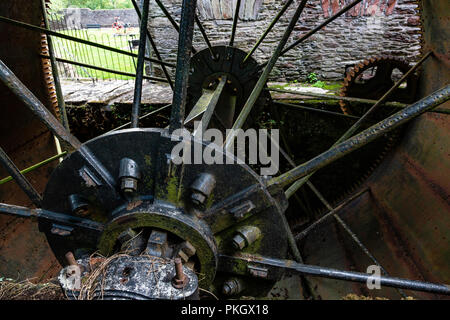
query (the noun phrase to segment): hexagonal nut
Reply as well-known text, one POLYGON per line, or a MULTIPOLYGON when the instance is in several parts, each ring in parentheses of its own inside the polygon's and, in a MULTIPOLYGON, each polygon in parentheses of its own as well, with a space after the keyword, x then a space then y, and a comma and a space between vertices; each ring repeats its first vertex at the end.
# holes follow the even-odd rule
POLYGON ((236 250, 241 250, 246 246, 246 242, 245 238, 240 235, 241 234, 236 234, 232 240, 233 246, 236 250))
POLYGON ((196 251, 195 247, 193 247, 191 243, 188 241, 184 242, 183 245, 182 250, 187 256, 192 257, 194 254, 195 256, 196 251))
POLYGON ((129 193, 136 192, 137 190, 137 180, 133 178, 125 177, 127 178, 122 178, 121 183, 121 190, 124 192, 129 193))
POLYGON ((182 260, 185 264, 189 259, 189 256, 184 253, 183 250, 179 250, 178 255, 182 260))
POLYGON ((199 205, 203 204, 205 202, 206 198, 206 196, 202 194, 197 192, 193 192, 191 196, 191 199, 194 204, 199 205))
POLYGON ((76 209, 74 213, 79 216, 84 217, 88 215, 89 213, 89 209, 88 205, 83 205, 76 209))
POLYGON ((118 238, 117 238, 120 243, 123 244, 128 241, 132 239, 132 238, 136 236, 136 232, 129 228, 129 229, 126 230, 119 235, 118 238))

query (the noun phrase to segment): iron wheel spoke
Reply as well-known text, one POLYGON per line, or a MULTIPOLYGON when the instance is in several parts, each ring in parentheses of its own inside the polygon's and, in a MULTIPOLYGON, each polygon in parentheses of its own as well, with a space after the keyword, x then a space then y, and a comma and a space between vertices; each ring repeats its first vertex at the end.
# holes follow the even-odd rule
POLYGON ((185 112, 187 89, 188 80, 190 65, 190 60, 192 49, 192 45, 196 5, 196 0, 183 0, 180 28, 178 43, 177 65, 175 79, 175 88, 173 96, 171 119, 170 120, 170 131, 172 131, 183 127, 185 112))
POLYGON ((215 54, 211 43, 201 22, 199 19, 197 13, 195 16, 195 21, 200 31, 205 42, 206 43, 209 50, 212 58, 214 59, 212 60, 217 60, 217 56, 215 54))
POLYGON ((0 160, 3 166, 13 178, 24 192, 36 206, 40 206, 42 199, 41 195, 37 192, 31 184, 24 176, 16 166, 13 161, 9 158, 5 151, 0 147, 0 160))
MULTIPOLYGON (((380 264, 374 256, 351 229, 336 213, 338 210, 332 207, 330 204, 317 188, 316 188, 310 180, 307 183, 308 186, 329 211, 332 212, 331 214, 347 233, 351 238, 372 261, 375 264, 380 267, 384 274, 389 275, 385 268, 380 264)), ((277 146, 281 153, 291 166, 294 167, 296 166, 295 162, 292 159, 287 152, 285 152, 281 146, 277 146)), ((405 298, 406 296, 403 291, 399 290, 399 294, 405 298)), ((362 191, 365 192, 369 190, 367 188, 362 191)), ((349 203, 351 201, 345 201, 345 203, 349 203)), ((296 237, 295 237, 296 241, 300 240, 296 237)), ((317 224, 314 225, 317 226, 317 224)))
MULTIPOLYGON (((280 53, 280 57, 313 35, 327 25, 342 15, 349 10, 362 1, 363 0, 357 0, 349 4, 334 15, 320 24, 316 27, 302 36, 296 41, 290 45, 280 53)), ((264 67, 268 62, 264 63, 259 67, 264 67)))
MULTIPOLYGON (((155 0, 155 1, 159 7, 163 12, 166 17, 172 25, 177 32, 180 33, 180 27, 176 21, 173 18, 170 13, 166 8, 163 3, 159 0, 155 0)), ((195 54, 197 51, 192 45, 191 51, 195 54)), ((184 7, 184 1, 183 3, 183 9, 184 7)))
POLYGON ((237 25, 239 17, 240 8, 241 2, 241 0, 237 0, 235 8, 233 21, 231 34, 228 46, 231 47, 234 45, 234 42, 237 25))
POLYGON ((0 59, 0 80, 23 102, 52 133, 62 141, 66 143, 68 147, 79 151, 81 156, 98 175, 101 180, 106 184, 113 195, 119 197, 115 188, 115 180, 102 164, 97 160, 95 156, 87 147, 82 145, 80 141, 63 127, 62 125, 25 85, 18 79, 6 65, 0 59))
POLYGON ((280 106, 286 107, 303 110, 313 112, 326 114, 335 116, 340 117, 354 119, 359 119, 359 117, 342 113, 325 110, 320 109, 311 107, 306 107, 308 106, 294 104, 281 102, 279 101, 274 101, 274 104, 276 104, 280 106))
MULTIPOLYGON (((367 283, 374 280, 374 275, 365 273, 341 270, 318 266, 304 264, 289 260, 285 260, 261 256, 259 255, 238 254, 233 256, 220 255, 219 261, 219 271, 226 271, 233 270, 233 273, 241 275, 247 275, 252 268, 257 267, 264 269, 266 275, 266 279, 278 280, 284 273, 307 275, 354 282, 367 283)), ((448 295, 450 295, 450 287, 447 285, 387 276, 380 275, 377 279, 382 286, 434 293, 448 295)))
POLYGON ((395 89, 429 57, 432 53, 431 51, 426 54, 398 81, 394 85, 385 95, 381 98, 342 135, 333 145, 329 150, 307 162, 278 177, 272 179, 270 183, 286 179, 286 184, 294 183, 288 190, 288 194, 290 195, 307 181, 317 170, 308 170, 294 178, 290 175, 299 169, 301 171, 314 162, 319 165, 318 169, 326 165, 321 157, 326 154, 333 155, 336 160, 346 154, 355 150, 379 137, 381 132, 385 133, 390 131, 402 124, 448 100, 450 87, 449 85, 435 92, 421 100, 400 111, 367 129, 359 134, 352 137, 352 136, 375 110, 386 101, 395 89), (346 149, 344 153, 335 153, 337 150, 346 149), (356 145, 349 147, 353 141, 356 145))
MULTIPOLYGON (((148 40, 149 41, 158 60, 162 61, 162 59, 156 44, 147 27, 146 28, 146 33, 148 40)), ((164 74, 173 92, 173 83, 171 79, 170 75, 166 67, 167 66, 161 65, 164 74)), ((132 0, 132 3, 138 16, 139 21, 140 20, 142 19, 142 15, 140 9, 137 4, 136 0, 132 0)))
POLYGON ((144 60, 146 48, 147 29, 147 25, 149 12, 149 4, 150 0, 143 0, 143 7, 142 16, 140 22, 140 33, 139 42, 138 57, 136 71, 136 75, 134 91, 134 95, 132 107, 131 120, 131 127, 136 129, 139 125, 139 119, 141 103, 142 94, 142 90, 144 70, 144 60))
POLYGON ((82 229, 98 232, 103 231, 104 225, 101 223, 88 219, 55 212, 38 208, 36 209, 32 209, 25 207, 0 203, 0 214, 4 214, 18 217, 27 218, 38 218, 46 220, 52 222, 60 223, 72 227, 76 227, 82 229))
POLYGON ((245 122, 249 114, 260 95, 266 83, 270 73, 275 65, 279 57, 282 50, 286 44, 292 31, 294 28, 305 6, 306 6, 307 0, 302 0, 298 6, 276 49, 256 84, 235 122, 232 127, 232 129, 226 138, 225 145, 225 150, 228 150, 232 147, 234 138, 236 137, 236 129, 240 129, 245 122))
POLYGON ((244 64, 252 55, 263 41, 270 32, 274 26, 283 15, 290 5, 292 4, 293 0, 288 0, 282 8, 271 22, 267 28, 252 48, 244 59, 243 58, 242 64, 244 64))

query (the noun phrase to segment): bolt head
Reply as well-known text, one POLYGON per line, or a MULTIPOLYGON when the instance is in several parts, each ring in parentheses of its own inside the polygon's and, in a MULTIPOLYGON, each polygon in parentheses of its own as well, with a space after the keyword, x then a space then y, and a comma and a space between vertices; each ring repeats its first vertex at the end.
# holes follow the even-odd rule
POLYGON ((237 250, 241 250, 245 247, 246 243, 246 241, 240 234, 236 234, 238 235, 235 235, 232 241, 233 247, 237 250))
POLYGON ((222 291, 224 295, 231 295, 232 290, 228 284, 229 283, 225 283, 223 287, 222 291))
POLYGON ((194 255, 196 252, 196 250, 189 241, 186 241, 183 245, 182 251, 188 256, 190 257, 194 255))
POLYGON ((194 204, 199 205, 203 204, 205 202, 206 198, 207 197, 202 194, 197 192, 193 192, 191 196, 191 199, 194 204))
POLYGON ((180 250, 178 253, 178 255, 185 264, 189 259, 189 256, 187 255, 186 254, 183 250, 180 250))
POLYGON ((74 211, 75 214, 82 217, 87 216, 89 213, 88 205, 85 205, 81 206, 74 211))
POLYGON ((121 185, 121 190, 126 193, 133 193, 137 191, 137 179, 126 177, 127 178, 122 178, 121 185))
POLYGON ((136 236, 136 232, 129 228, 123 232, 118 236, 118 241, 122 244, 123 244, 128 241, 132 239, 132 238, 136 236))

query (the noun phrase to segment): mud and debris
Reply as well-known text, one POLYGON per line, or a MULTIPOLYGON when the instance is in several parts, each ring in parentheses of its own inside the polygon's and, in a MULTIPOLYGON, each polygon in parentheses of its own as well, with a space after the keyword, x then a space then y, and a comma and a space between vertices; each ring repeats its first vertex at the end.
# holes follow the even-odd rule
POLYGON ((34 279, 30 279, 22 281, 16 281, 12 279, 0 277, 0 300, 65 300, 66 298, 61 288, 56 279, 53 279, 48 282, 42 283, 35 283, 31 281, 34 279))
MULTIPOLYGON (((355 294, 351 293, 352 294, 347 294, 346 296, 342 297, 342 300, 390 300, 390 299, 383 297, 375 297, 360 295, 355 294)), ((414 298, 409 296, 405 298, 400 299, 403 300, 417 300, 414 298)))

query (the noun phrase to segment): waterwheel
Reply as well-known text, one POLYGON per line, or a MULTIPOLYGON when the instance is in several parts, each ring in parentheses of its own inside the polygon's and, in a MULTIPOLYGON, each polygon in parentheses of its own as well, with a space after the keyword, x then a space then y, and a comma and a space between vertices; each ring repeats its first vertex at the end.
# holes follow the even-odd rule
MULTIPOLYGON (((271 72, 279 57, 361 2, 354 1, 288 46, 288 41, 308 1, 288 1, 249 53, 235 47, 235 36, 239 26, 240 0, 236 1, 229 37, 224 45, 212 45, 196 14, 196 0, 182 1, 179 25, 159 0, 158 4, 179 34, 176 70, 173 81, 167 68, 173 66, 157 56, 152 62, 161 65, 166 79, 173 89, 170 123, 167 128, 142 128, 139 124, 145 57, 147 26, 149 0, 143 0, 142 11, 134 4, 141 17, 139 52, 130 127, 107 133, 83 143, 71 134, 64 119, 61 100, 52 99, 41 65, 30 63, 42 59, 41 34, 61 36, 40 26, 43 2, 5 2, 0 5, 0 24, 5 30, 18 35, 14 45, 2 45, 0 67, 1 93, 6 106, 2 133, 0 158, 6 172, 14 178, 16 185, 1 188, 2 238, 1 260, 6 262, 3 273, 21 268, 24 275, 44 274, 66 265, 59 274, 62 287, 72 298, 169 299, 199 298, 206 291, 222 298, 247 296, 278 297, 280 291, 287 292, 285 298, 339 298, 350 292, 369 294, 373 288, 384 288, 376 294, 391 297, 441 298, 449 294, 448 284, 448 189, 448 125, 446 104, 449 98, 448 69, 445 50, 448 38, 441 42, 428 35, 439 30, 447 36, 449 29, 429 17, 449 14, 443 1, 422 3, 426 48, 430 51, 411 69, 413 73, 422 62, 424 68, 420 99, 379 119, 374 114, 390 98, 383 96, 366 111, 354 115, 322 109, 297 111, 317 113, 318 124, 338 127, 325 143, 328 147, 316 154, 290 148, 289 118, 297 112, 280 110, 280 103, 272 100, 267 84, 271 72), (288 25, 269 61, 259 63, 251 55, 286 12, 291 14, 288 25), (53 136, 57 137, 63 151, 57 155, 62 161, 25 177, 4 150, 14 153, 15 162, 33 162, 55 153, 53 136), (100 287, 95 282, 90 292, 81 290, 68 280, 94 271, 94 260, 105 267, 100 287), (376 163, 371 162, 386 146, 393 133, 402 137, 397 146, 376 163), (273 172, 266 159, 253 156, 269 150, 279 152, 281 159, 273 172), (192 46, 193 29, 198 27, 205 41, 205 48, 197 49, 192 46), (367 176, 347 172, 354 166, 362 166, 367 176), (261 126, 261 116, 275 119, 269 128, 261 126), (317 211, 308 209, 308 200, 323 208, 317 211), (33 237, 37 226, 47 241, 33 237), (346 123, 336 123, 327 117, 345 118, 346 123), (15 56, 15 48, 20 42, 23 53, 15 56), (251 143, 238 148, 247 137, 251 143), (150 273, 148 265, 158 267, 150 273), (338 183, 348 177, 350 182, 338 183)), ((311 129, 297 123, 296 133, 311 129)), ((44 56, 45 65, 48 69, 52 56, 44 56)))

